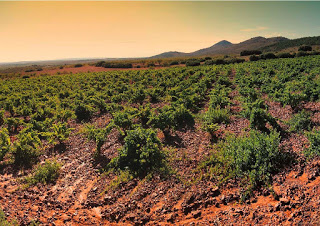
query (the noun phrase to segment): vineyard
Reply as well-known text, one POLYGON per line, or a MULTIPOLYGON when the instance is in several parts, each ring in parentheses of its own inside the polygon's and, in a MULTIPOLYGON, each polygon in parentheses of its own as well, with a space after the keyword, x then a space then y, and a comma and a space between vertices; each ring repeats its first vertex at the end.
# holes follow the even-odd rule
POLYGON ((142 70, 113 71, 3 79, 0 84, 0 205, 0 223, 30 225, 113 224, 153 224, 157 222, 172 224, 186 224, 197 221, 207 224, 228 224, 242 222, 265 224, 320 224, 320 101, 320 56, 263 60, 223 65, 205 65, 142 70))

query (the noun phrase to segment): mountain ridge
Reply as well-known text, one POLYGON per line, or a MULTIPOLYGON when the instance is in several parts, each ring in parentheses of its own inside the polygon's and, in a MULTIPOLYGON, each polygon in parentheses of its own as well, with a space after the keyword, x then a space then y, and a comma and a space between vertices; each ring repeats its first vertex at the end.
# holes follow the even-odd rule
POLYGON ((320 36, 299 38, 297 39, 290 39, 281 36, 268 38, 260 36, 256 36, 258 37, 253 37, 247 40, 237 43, 232 43, 226 40, 220 41, 213 45, 209 47, 197 50, 189 53, 176 51, 172 51, 161 53, 148 58, 161 58, 184 57, 194 57, 210 55, 229 54, 238 54, 244 50, 275 50, 280 51, 284 49, 289 46, 299 46, 305 44, 316 45, 320 45, 320 36), (304 42, 300 41, 303 40, 304 42))

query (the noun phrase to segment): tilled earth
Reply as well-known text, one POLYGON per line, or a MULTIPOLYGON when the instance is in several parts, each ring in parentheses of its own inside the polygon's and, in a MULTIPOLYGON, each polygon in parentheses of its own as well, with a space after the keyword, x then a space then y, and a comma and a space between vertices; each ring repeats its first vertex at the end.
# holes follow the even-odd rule
MULTIPOLYGON (((208 179, 200 179, 197 170, 199 163, 207 157, 212 149, 212 145, 209 135, 200 130, 200 126, 196 122, 195 128, 172 132, 170 136, 166 138, 160 132, 158 136, 165 144, 166 149, 170 155, 170 164, 176 173, 165 179, 155 176, 151 179, 134 179, 122 184, 116 189, 107 189, 116 175, 103 173, 99 170, 104 167, 112 157, 116 156, 118 148, 122 146, 117 132, 111 133, 108 141, 102 148, 104 158, 94 161, 93 154, 95 145, 87 140, 80 132, 83 125, 71 121, 74 128, 73 134, 67 142, 64 148, 47 148, 46 153, 41 160, 49 158, 55 158, 63 164, 59 178, 55 184, 29 186, 24 186, 23 179, 31 171, 15 172, 7 167, 0 176, 0 204, 9 220, 16 218, 23 225, 27 225, 33 220, 38 222, 42 225, 110 225, 114 224, 135 225, 167 225, 171 224, 178 225, 195 224, 199 225, 252 224, 268 224, 272 225, 287 224, 320 225, 320 159, 313 159, 306 162, 303 153, 303 149, 309 146, 305 135, 288 133, 280 144, 295 157, 297 161, 273 177, 273 182, 269 188, 263 188, 255 192, 253 196, 248 200, 241 202, 241 189, 240 184, 237 180, 228 181, 222 185, 208 179)), ((241 134, 249 129, 249 121, 239 116, 233 116, 232 121, 229 125, 221 127, 220 132, 222 137, 228 132, 241 134)), ((267 102, 270 107, 269 111, 273 116, 285 121, 291 118, 292 111, 289 107, 283 108, 278 103, 267 102)), ((309 103, 303 106, 313 112, 313 120, 318 123, 320 104, 309 103)), ((96 125, 103 126, 108 122, 108 116, 104 115, 93 120, 96 125)), ((288 126, 281 122, 282 127, 288 126)))

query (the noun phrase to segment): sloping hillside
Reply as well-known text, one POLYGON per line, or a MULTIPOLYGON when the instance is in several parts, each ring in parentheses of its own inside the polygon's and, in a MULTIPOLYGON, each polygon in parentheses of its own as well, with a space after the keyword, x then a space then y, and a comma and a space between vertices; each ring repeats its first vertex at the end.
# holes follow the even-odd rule
POLYGON ((294 47, 298 47, 302 45, 320 45, 320 36, 299 38, 297 39, 290 39, 283 37, 277 37, 267 38, 258 36, 260 37, 255 37, 245 41, 236 44, 232 44, 231 42, 225 40, 221 41, 210 47, 198 50, 190 53, 176 52, 167 52, 151 57, 152 58, 159 58, 182 57, 191 57, 211 55, 230 54, 238 54, 244 50, 251 50, 258 49, 264 52, 269 52, 285 50, 294 47))
POLYGON ((217 43, 210 47, 198 50, 194 52, 188 53, 178 52, 170 51, 172 52, 167 52, 151 57, 152 58, 159 58, 180 57, 189 57, 200 56, 220 54, 238 54, 242 51, 245 50, 260 49, 264 47, 272 45, 283 42, 288 40, 287 38, 283 37, 263 38, 265 37, 255 37, 250 39, 236 44, 232 44, 231 42, 224 40, 217 43))
POLYGON ((302 45, 320 45, 320 36, 316 36, 314 37, 307 37, 290 40, 289 39, 281 42, 275 43, 269 46, 266 46, 260 49, 263 51, 280 51, 288 48, 301 46, 302 45))
POLYGON ((320 55, 288 59, 279 59, 224 65, 204 65, 197 67, 178 67, 158 70, 116 71, 46 76, 0 80, 0 225, 8 225, 16 219, 20 225, 82 225, 187 225, 191 223, 202 225, 258 224, 263 225, 320 225, 320 83, 320 55))

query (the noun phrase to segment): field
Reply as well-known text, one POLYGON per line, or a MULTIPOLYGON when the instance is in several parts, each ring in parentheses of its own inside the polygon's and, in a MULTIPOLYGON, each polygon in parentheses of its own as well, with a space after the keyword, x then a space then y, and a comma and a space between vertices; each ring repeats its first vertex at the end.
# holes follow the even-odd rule
POLYGON ((11 77, 0 82, 0 206, 3 211, 0 215, 0 222, 12 223, 16 221, 23 225, 48 224, 59 225, 138 224, 188 224, 195 221, 205 225, 214 224, 250 223, 255 224, 320 224, 320 61, 320 56, 307 56, 296 58, 263 60, 223 65, 184 66, 160 69, 114 70, 28 77, 11 77))

